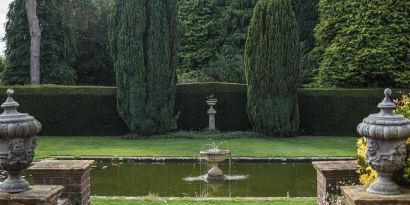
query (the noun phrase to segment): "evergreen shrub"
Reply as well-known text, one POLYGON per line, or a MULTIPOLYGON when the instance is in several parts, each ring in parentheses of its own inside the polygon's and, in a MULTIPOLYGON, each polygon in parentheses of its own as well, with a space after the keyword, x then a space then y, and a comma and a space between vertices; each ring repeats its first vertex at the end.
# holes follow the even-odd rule
POLYGON ((109 33, 111 54, 113 59, 117 85, 117 107, 120 115, 132 133, 143 135, 161 134, 176 128, 174 115, 174 111, 176 84, 176 79, 177 15, 178 5, 176 0, 119 0, 115 2, 113 11, 110 21, 109 33))
POLYGON ((290 0, 259 0, 255 7, 253 16, 248 31, 248 35, 245 47, 244 62, 246 81, 248 86, 247 95, 247 108, 248 116, 254 131, 273 136, 293 136, 298 132, 299 126, 299 113, 297 91, 299 85, 301 52, 299 38, 299 30, 296 18, 293 12, 290 0))

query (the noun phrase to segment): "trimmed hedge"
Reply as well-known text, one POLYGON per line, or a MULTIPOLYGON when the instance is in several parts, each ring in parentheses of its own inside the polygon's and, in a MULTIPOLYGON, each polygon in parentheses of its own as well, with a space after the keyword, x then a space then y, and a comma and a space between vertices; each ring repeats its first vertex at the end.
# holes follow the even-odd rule
MULTIPOLYGON (((43 125, 42 135, 66 136, 91 135, 95 136, 102 135, 120 135, 128 133, 128 129, 118 114, 116 108, 116 87, 87 87, 51 86, 36 87, 28 86, 12 87, 16 90, 14 97, 20 104, 19 112, 27 112, 38 119, 43 125)), ((304 135, 356 135, 356 127, 362 119, 371 113, 378 112, 377 105, 383 98, 383 89, 301 89, 298 94, 299 98, 300 121, 300 132, 304 135)), ((177 88, 175 113, 179 113, 178 129, 187 130, 202 130, 208 126, 208 117, 206 113, 208 108, 205 102, 206 97, 212 94, 218 99, 216 121, 217 128, 223 131, 228 130, 237 130, 242 131, 251 129, 249 123, 246 112, 246 85, 240 84, 216 83, 196 83, 192 84, 180 84, 177 88)), ((7 87, 0 87, 0 92, 4 94, 7 87)), ((3 94, 0 99, 2 103, 6 98, 3 94)), ((399 98, 397 91, 392 98, 399 98)))

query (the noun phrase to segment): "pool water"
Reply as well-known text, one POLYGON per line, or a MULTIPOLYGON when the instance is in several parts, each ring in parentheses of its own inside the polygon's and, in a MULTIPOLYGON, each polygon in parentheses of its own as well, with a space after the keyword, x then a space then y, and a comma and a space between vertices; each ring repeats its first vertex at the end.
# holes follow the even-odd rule
MULTIPOLYGON (((199 163, 98 163, 91 173, 91 194, 102 196, 139 196, 156 195, 166 197, 276 197, 312 197, 316 196, 316 173, 313 167, 310 163, 247 163, 233 162, 231 165, 230 175, 246 175, 247 179, 240 181, 235 181, 215 183, 208 183, 201 181, 187 182, 182 179, 186 177, 193 177, 205 174, 210 167, 205 162, 199 163)), ((228 163, 223 163, 220 167, 226 175, 230 172, 228 163)))

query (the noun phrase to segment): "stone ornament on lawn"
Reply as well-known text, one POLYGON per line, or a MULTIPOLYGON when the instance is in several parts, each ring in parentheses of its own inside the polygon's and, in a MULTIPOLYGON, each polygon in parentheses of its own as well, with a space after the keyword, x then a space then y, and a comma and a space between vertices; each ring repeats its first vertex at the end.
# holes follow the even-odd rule
POLYGON ((0 106, 5 110, 0 116, 0 169, 7 171, 8 177, 4 182, 0 183, 0 192, 16 193, 28 190, 30 187, 27 181, 21 177, 21 172, 28 167, 29 167, 34 157, 34 150, 36 146, 36 134, 40 132, 41 128, 41 124, 33 117, 25 113, 20 113, 17 111, 18 103, 11 97, 14 93, 14 89, 8 89, 7 91, 8 99, 0 106))
POLYGON ((213 97, 215 96, 213 95, 212 95, 208 97, 206 101, 207 105, 210 106, 210 107, 207 112, 207 113, 209 116, 209 122, 208 129, 211 131, 216 131, 215 118, 215 116, 217 112, 214 108, 213 105, 214 107, 217 103, 217 99, 213 97))
POLYGON ((393 195, 402 193, 399 187, 392 179, 392 175, 404 166, 406 158, 406 145, 407 139, 410 134, 410 121, 402 116, 394 113, 396 106, 390 99, 391 91, 389 88, 384 91, 385 96, 384 100, 378 104, 378 108, 380 108, 380 112, 376 114, 371 114, 360 123, 357 128, 358 133, 366 137, 366 155, 367 163, 376 171, 378 176, 376 181, 369 186, 366 191, 371 193, 385 195, 393 195))

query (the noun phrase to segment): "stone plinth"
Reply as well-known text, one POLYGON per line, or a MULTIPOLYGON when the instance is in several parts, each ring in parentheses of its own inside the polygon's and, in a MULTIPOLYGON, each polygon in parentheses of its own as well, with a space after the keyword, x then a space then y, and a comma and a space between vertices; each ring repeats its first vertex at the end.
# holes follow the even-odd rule
POLYGON ((90 205, 90 173, 91 167, 95 162, 92 160, 42 160, 34 165, 27 170, 32 176, 33 184, 40 185, 61 185, 65 187, 62 197, 70 199, 73 204, 90 205))
POLYGON ((63 192, 64 188, 63 186, 53 185, 36 185, 31 187, 28 191, 17 193, 9 194, 11 193, 0 193, 0 205, 57 205, 59 196, 63 192))
POLYGON ((373 194, 366 192, 366 187, 360 186, 343 186, 345 187, 341 187, 346 205, 410 205, 410 189, 404 188, 400 189, 404 192, 403 193, 399 195, 379 195, 373 194))
POLYGON ((341 193, 339 187, 339 186, 344 185, 348 185, 357 184, 359 179, 358 175, 356 171, 358 167, 355 160, 348 161, 330 161, 312 162, 313 165, 317 172, 317 201, 318 205, 327 205, 329 201, 329 197, 334 196, 341 193))

